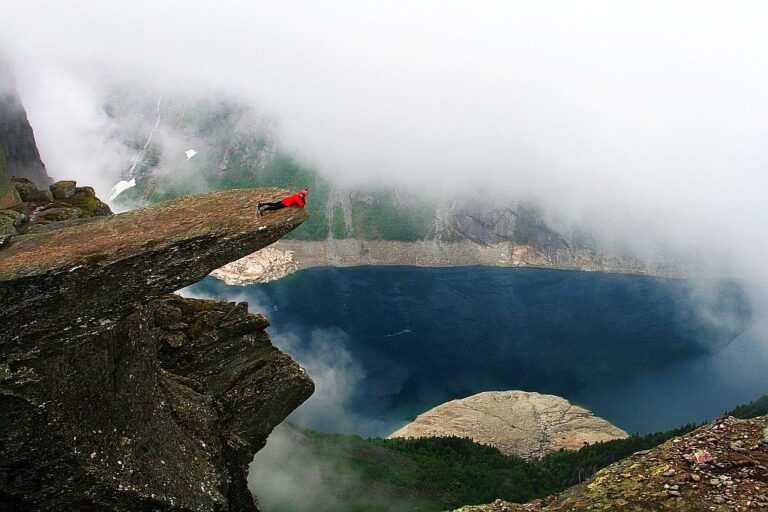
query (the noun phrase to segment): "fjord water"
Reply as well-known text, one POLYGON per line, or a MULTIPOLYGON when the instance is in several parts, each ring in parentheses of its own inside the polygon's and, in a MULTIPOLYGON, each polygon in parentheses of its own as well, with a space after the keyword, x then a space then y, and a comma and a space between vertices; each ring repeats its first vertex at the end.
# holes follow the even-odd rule
POLYGON ((308 428, 383 436, 441 402, 485 391, 517 389, 555 394, 590 409, 630 432, 651 432, 716 417, 728 409, 768 391, 768 376, 758 369, 767 361, 762 343, 747 333, 752 314, 745 294, 733 282, 706 283, 706 293, 684 280, 553 270, 474 267, 452 268, 382 267, 330 268, 308 269, 275 282, 247 287, 230 287, 210 277, 186 291, 190 294, 248 301, 252 312, 261 312, 270 319, 273 342, 305 365, 318 384, 317 395, 295 413, 295 420, 308 428))

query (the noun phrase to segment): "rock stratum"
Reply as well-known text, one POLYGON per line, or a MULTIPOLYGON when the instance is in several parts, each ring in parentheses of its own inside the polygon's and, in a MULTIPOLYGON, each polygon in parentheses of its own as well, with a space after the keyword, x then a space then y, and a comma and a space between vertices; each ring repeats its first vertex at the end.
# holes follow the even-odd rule
POLYGON ((418 416, 416 420, 390 435, 389 438, 459 437, 470 439, 478 443, 495 447, 504 454, 518 456, 527 460, 540 458, 552 452, 563 449, 577 450, 588 444, 626 438, 629 434, 584 408, 572 405, 566 400, 557 396, 521 391, 506 391, 502 392, 487 392, 444 403, 418 416))
POLYGON ((287 193, 277 189, 257 189, 191 196, 118 215, 101 216, 37 233, 12 235, 0 249, 0 413, 0 510, 59 511, 239 511, 258 510, 246 484, 247 466, 274 426, 311 395, 314 386, 305 372, 291 359, 271 345, 263 316, 248 313, 246 304, 181 298, 170 293, 198 281, 219 267, 273 243, 307 218, 306 211, 290 208, 259 218, 256 205, 287 193))
POLYGON ((462 507, 454 512, 573 512, 586 511, 637 512, 667 511, 688 512, 710 511, 717 512, 768 511, 768 417, 764 416, 755 419, 741 420, 731 417, 721 418, 684 436, 675 438, 653 449, 639 452, 601 470, 584 483, 552 496, 526 504, 515 504, 499 500, 491 504, 462 507))

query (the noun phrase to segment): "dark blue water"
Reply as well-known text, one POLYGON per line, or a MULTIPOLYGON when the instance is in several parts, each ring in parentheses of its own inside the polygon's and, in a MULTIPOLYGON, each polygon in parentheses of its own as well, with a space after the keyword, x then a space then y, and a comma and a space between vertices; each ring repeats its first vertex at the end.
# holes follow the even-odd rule
POLYGON ((361 267, 344 269, 322 268, 306 270, 274 283, 247 287, 229 287, 211 277, 187 290, 194 294, 245 300, 270 319, 274 342, 294 355, 319 380, 318 395, 297 416, 303 425, 326 430, 354 431, 364 435, 384 434, 437 404, 487 390, 519 389, 559 395, 595 411, 628 431, 648 432, 714 417, 731 407, 768 391, 768 378, 759 368, 767 360, 760 343, 744 333, 752 316, 746 296, 732 282, 707 283, 705 292, 684 281, 633 276, 532 269, 470 268, 361 267))

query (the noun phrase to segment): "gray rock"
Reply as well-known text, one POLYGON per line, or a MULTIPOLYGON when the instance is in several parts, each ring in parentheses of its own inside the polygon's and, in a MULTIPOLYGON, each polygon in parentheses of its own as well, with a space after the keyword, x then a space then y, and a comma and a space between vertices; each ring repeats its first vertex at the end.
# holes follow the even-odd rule
POLYGON ((14 224, 14 220, 11 218, 6 216, 0 215, 0 236, 11 236, 17 234, 14 224))
POLYGON ((27 202, 38 203, 48 203, 53 202, 53 196, 50 190, 37 190, 31 192, 25 193, 19 192, 20 195, 23 201, 27 202))
POLYGON ((33 131, 17 91, 13 71, 8 61, 0 56, 0 112, 0 150, 6 155, 5 159, 9 175, 20 176, 29 178, 43 187, 47 187, 52 181, 47 174, 36 145, 33 131))
POLYGON ((308 218, 305 211, 291 208, 255 222, 253 213, 258 202, 287 191, 270 189, 233 191, 189 197, 47 233, 18 236, 0 250, 0 370, 0 508, 9 503, 14 511, 95 510, 102 512, 196 511, 251 512, 258 510, 246 484, 247 466, 274 427, 313 392, 312 381, 295 362, 272 345, 264 328, 268 323, 262 316, 249 314, 243 305, 166 295, 201 279, 214 269, 272 243, 308 218), (169 331, 163 325, 184 326, 182 331, 169 331), (176 335, 173 347, 162 341, 176 335))
POLYGON ((14 210, 0 210, 0 216, 3 216, 11 218, 13 220, 14 226, 18 227, 27 217, 22 213, 14 210))
POLYGON ((34 182, 33 182, 27 178, 22 177, 12 176, 11 180, 22 200, 26 201, 25 197, 28 194, 32 194, 38 191, 37 187, 34 182))
POLYGON ((53 195, 54 199, 66 199, 74 195, 76 191, 76 181, 57 181, 49 187, 53 195))

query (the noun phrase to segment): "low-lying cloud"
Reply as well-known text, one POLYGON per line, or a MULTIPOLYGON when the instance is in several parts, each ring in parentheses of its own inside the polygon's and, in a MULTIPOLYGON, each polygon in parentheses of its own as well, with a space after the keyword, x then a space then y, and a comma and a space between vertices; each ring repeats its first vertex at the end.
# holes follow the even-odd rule
POLYGON ((762 262, 768 251, 763 194, 768 185, 765 139, 768 134, 768 35, 761 22, 768 10, 762 2, 647 2, 635 5, 612 2, 359 2, 148 2, 18 2, 2 0, 0 14, 5 21, 0 40, 16 66, 20 87, 49 169, 57 177, 73 176, 106 189, 131 159, 110 137, 110 121, 100 111, 107 90, 115 84, 165 95, 228 96, 247 102, 274 121, 279 145, 342 184, 384 182, 438 190, 484 187, 492 195, 538 198, 555 215, 584 223, 607 238, 656 249, 685 251, 726 272, 765 275, 762 262))
MULTIPOLYGON (((765 191, 768 187, 768 57, 768 34, 763 25, 768 6, 762 2, 648 2, 632 4, 605 1, 351 2, 134 1, 73 2, 0 0, 0 43, 15 65, 19 88, 50 173, 94 185, 103 197, 128 167, 136 150, 115 139, 115 120, 104 113, 103 105, 116 86, 152 97, 235 98, 262 114, 274 131, 276 144, 343 186, 380 183, 412 187, 424 194, 459 193, 484 201, 499 197, 537 199, 553 219, 584 226, 599 238, 623 245, 642 255, 671 254, 697 260, 704 272, 740 276, 754 283, 768 283, 765 191)), ((169 131, 165 143, 179 153, 188 148, 169 131)), ((756 314, 763 314, 768 304, 756 285, 756 314)), ((142 130, 151 126, 151 112, 135 120, 142 130)))

